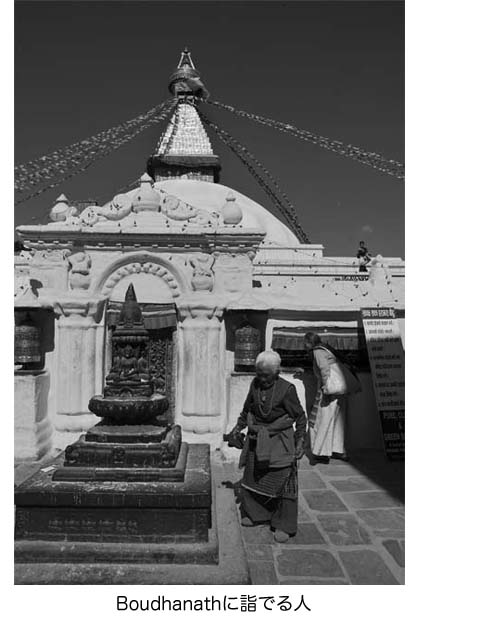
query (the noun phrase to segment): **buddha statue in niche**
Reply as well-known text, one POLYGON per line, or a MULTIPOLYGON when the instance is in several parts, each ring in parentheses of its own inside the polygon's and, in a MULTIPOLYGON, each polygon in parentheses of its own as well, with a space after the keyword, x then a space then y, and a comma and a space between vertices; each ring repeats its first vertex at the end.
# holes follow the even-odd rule
POLYGON ((148 370, 148 362, 145 356, 141 353, 140 348, 134 349, 129 343, 123 347, 119 347, 117 354, 114 358, 111 370, 106 379, 107 384, 117 384, 127 382, 147 382, 151 379, 148 370))

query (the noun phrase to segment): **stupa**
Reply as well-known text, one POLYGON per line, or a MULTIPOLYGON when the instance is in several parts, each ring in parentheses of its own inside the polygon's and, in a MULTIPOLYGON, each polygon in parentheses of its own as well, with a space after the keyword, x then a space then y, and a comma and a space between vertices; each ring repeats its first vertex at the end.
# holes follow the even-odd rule
POLYGON ((92 397, 89 404, 90 411, 103 419, 65 451, 65 465, 54 473, 52 480, 80 480, 95 479, 129 481, 142 481, 183 478, 183 459, 173 475, 167 470, 176 467, 181 447, 181 429, 179 425, 170 426, 162 416, 168 408, 168 400, 159 393, 154 393, 152 376, 149 368, 147 346, 149 338, 134 288, 131 283, 127 290, 119 320, 112 337, 114 351, 111 370, 107 376, 103 394, 92 397))

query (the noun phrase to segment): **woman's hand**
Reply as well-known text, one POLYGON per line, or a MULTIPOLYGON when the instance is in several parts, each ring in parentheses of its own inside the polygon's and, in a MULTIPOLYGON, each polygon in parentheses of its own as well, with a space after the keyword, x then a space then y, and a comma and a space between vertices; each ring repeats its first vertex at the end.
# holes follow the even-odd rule
POLYGON ((245 435, 241 433, 241 428, 237 424, 230 433, 224 434, 223 439, 227 442, 229 447, 237 448, 242 450, 245 440, 245 435))

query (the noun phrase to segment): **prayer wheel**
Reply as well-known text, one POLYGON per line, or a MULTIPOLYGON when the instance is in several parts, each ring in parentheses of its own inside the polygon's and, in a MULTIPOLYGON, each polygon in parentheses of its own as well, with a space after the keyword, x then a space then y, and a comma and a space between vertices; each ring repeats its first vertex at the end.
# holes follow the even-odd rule
POLYGON ((244 370, 252 370, 255 365, 255 360, 261 349, 261 340, 260 331, 248 324, 236 330, 235 335, 235 347, 234 358, 235 370, 239 371, 244 370))
POLYGON ((15 344, 14 351, 15 365, 23 365, 23 369, 35 369, 41 364, 43 357, 41 346, 41 334, 40 330, 34 323, 29 313, 27 313, 26 317, 15 326, 15 344))

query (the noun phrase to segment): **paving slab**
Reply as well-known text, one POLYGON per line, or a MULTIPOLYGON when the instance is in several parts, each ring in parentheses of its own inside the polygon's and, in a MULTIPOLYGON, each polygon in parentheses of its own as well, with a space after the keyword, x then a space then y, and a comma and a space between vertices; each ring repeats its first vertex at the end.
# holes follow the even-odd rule
POLYGON ((382 542, 382 543, 385 548, 390 554, 398 565, 403 568, 405 567, 405 547, 404 540, 389 539, 382 542))
POLYGON ((246 544, 245 547, 246 554, 248 562, 254 561, 273 562, 273 556, 272 545, 268 544, 246 544))
POLYGON ((287 544, 292 545, 311 545, 326 544, 326 542, 319 530, 313 523, 299 523, 297 533, 295 536, 291 537, 287 544))
POLYGON ((304 507, 302 496, 300 494, 299 498, 298 513, 298 522, 312 522, 312 517, 306 507, 306 502, 304 507))
POLYGON ((321 478, 317 472, 310 470, 308 471, 300 470, 298 474, 298 479, 300 491, 301 490, 322 489, 326 488, 325 482, 321 478))
POLYGON ((315 466, 315 469, 319 471, 320 475, 328 478, 331 477, 348 477, 361 476, 365 473, 352 465, 344 462, 338 465, 326 464, 319 464, 315 466))
POLYGON ((270 525, 265 525, 264 524, 251 527, 241 527, 243 539, 246 544, 273 544, 273 533, 270 529, 270 525))
POLYGON ((343 493, 342 498, 350 507, 363 509, 385 507, 397 507, 402 505, 402 502, 397 498, 384 491, 368 491, 364 492, 343 493))
POLYGON ((349 492, 373 490, 382 488, 379 485, 367 478, 361 477, 351 477, 353 478, 341 479, 330 479, 330 483, 337 491, 342 492, 349 492))
POLYGON ((367 510, 357 510, 356 513, 359 517, 364 522, 377 534, 385 538, 404 538, 404 530, 405 526, 404 517, 400 510, 396 509, 369 509, 367 510))
POLYGON ((287 585, 347 585, 350 583, 345 580, 337 579, 332 579, 320 580, 322 579, 314 580, 302 580, 290 579, 288 580, 281 580, 278 584, 287 585))
POLYGON ((352 584, 361 585, 376 585, 399 584, 399 583, 378 553, 372 550, 366 549, 367 550, 344 551, 339 552, 340 558, 346 570, 352 584))
POLYGON ((307 457, 308 456, 303 456, 297 463, 297 464, 299 471, 302 470, 312 470, 313 465, 307 457))
POLYGON ((278 584, 278 579, 273 562, 266 562, 253 560, 248 562, 251 584, 258 585, 265 585, 278 584))
POLYGON ((331 544, 338 546, 357 545, 366 545, 372 542, 370 536, 367 531, 359 522, 355 515, 346 514, 344 515, 318 515, 317 517, 323 530, 325 531, 331 544))
POLYGON ((330 551, 318 549, 313 550, 297 549, 282 549, 276 559, 278 571, 280 576, 294 576, 298 578, 303 577, 317 576, 323 578, 344 578, 344 573, 338 561, 330 551))
POLYGON ((302 494, 310 508, 317 511, 326 512, 337 512, 348 511, 347 507, 334 491, 327 490, 323 491, 302 491, 302 494))

